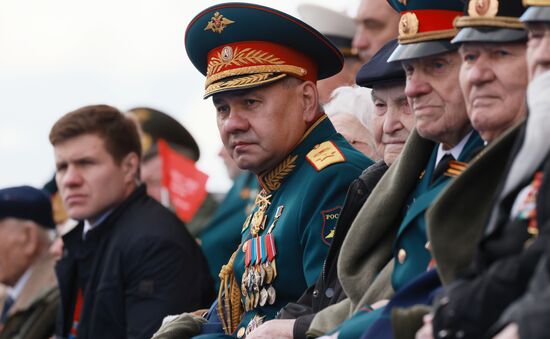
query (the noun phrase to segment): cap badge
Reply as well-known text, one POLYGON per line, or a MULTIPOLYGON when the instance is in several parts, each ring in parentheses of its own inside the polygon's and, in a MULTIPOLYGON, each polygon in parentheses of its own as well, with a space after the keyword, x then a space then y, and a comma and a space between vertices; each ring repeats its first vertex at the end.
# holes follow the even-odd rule
POLYGON ((401 16, 401 17, 399 25, 399 34, 400 36, 407 35, 412 35, 417 33, 419 28, 419 23, 418 19, 414 13, 408 12, 401 16))
POLYGON ((225 46, 222 50, 221 55, 221 59, 225 62, 229 62, 232 60, 233 56, 233 48, 230 46, 225 46))
POLYGON ((471 0, 468 7, 468 12, 469 16, 474 17, 495 17, 498 12, 499 4, 498 0, 471 0))
POLYGON ((235 22, 224 17, 219 12, 215 12, 214 15, 208 23, 204 30, 206 31, 208 30, 212 30, 213 32, 220 33, 220 35, 225 28, 225 27, 229 25, 234 23, 235 22))
POLYGON ((407 6, 407 0, 398 0, 398 2, 405 6, 407 6))

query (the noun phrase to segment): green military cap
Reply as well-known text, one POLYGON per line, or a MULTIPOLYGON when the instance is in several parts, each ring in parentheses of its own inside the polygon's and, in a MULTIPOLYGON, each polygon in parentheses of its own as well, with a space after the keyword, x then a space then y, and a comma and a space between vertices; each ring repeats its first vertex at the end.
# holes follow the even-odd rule
POLYGON ((465 15, 456 20, 455 25, 459 30, 456 36, 452 41, 452 44, 468 42, 517 42, 526 41, 527 37, 527 33, 519 18, 525 10, 520 0, 470 0, 466 3, 464 11, 465 15))
POLYGON ((318 31, 296 18, 271 8, 248 3, 224 3, 207 8, 192 19, 187 28, 185 35, 185 44, 187 53, 192 63, 206 78, 204 99, 219 92, 255 87, 276 81, 288 75, 305 80, 315 81, 326 78, 338 73, 343 68, 343 57, 336 46, 318 31))
POLYGON ((394 9, 400 13, 399 31, 398 40, 399 44, 388 60, 392 62, 426 57, 458 49, 449 42, 456 35, 457 31, 453 25, 454 20, 462 14, 463 4, 460 0, 388 0, 388 2, 394 9))
POLYGON ((520 21, 525 22, 550 22, 550 0, 524 0, 523 3, 525 6, 529 6, 522 16, 520 17, 520 21))
POLYGON ((302 20, 316 29, 327 37, 340 51, 346 58, 358 58, 358 54, 356 50, 352 48, 352 41, 355 35, 356 27, 353 18, 343 13, 321 6, 315 4, 305 3, 306 4, 301 4, 297 7, 299 15, 302 20))
POLYGON ((200 155, 200 151, 197 143, 188 130, 184 127, 176 120, 170 116, 160 111, 146 107, 138 107, 128 111, 137 118, 141 128, 141 139, 143 154, 143 159, 145 160, 158 153, 156 143, 158 139, 162 139, 168 142, 173 149, 183 154, 194 161, 198 161, 200 155))

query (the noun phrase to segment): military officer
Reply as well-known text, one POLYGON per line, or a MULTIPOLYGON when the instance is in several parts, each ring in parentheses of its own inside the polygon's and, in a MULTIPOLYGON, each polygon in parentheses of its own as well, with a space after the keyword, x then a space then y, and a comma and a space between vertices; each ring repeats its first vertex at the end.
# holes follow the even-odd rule
MULTIPOLYGON (((344 338, 356 338, 381 315, 383 302, 375 303, 376 289, 390 282, 381 274, 372 284, 357 284, 367 272, 372 272, 376 259, 389 254, 394 258, 386 267, 394 291, 399 291, 410 281, 424 272, 432 264, 426 231, 425 211, 453 177, 459 175, 466 166, 472 154, 483 144, 477 132, 473 131, 467 116, 463 97, 458 82, 460 59, 455 47, 449 42, 456 32, 452 25, 454 19, 462 13, 462 3, 458 0, 445 2, 420 0, 404 2, 395 0, 390 2, 394 9, 401 13, 399 28, 399 45, 387 61, 402 63, 407 77, 405 91, 416 120, 416 129, 410 137, 401 157, 385 175, 357 217, 344 242, 339 262, 339 276, 344 290, 351 299, 351 308, 357 313, 329 332, 338 332, 338 336, 344 338), (386 231, 385 241, 394 241, 390 254, 379 245, 367 247, 360 241, 373 231, 371 224, 386 231), (382 212, 377 208, 383 201, 385 208, 382 212), (388 205, 386 199, 391 199, 392 204, 388 205)), ((325 330, 333 313, 319 314, 318 319, 314 320, 310 332, 325 330)))
MULTIPOLYGON (((169 203, 162 193, 161 179, 162 175, 161 162, 157 146, 157 140, 162 139, 169 143, 170 147, 187 158, 197 162, 200 157, 200 151, 198 145, 193 137, 187 129, 176 120, 167 114, 152 108, 146 107, 137 107, 129 110, 129 112, 138 122, 140 126, 140 136, 142 144, 143 154, 140 171, 142 181, 146 184, 148 194, 155 199, 167 206, 169 203)), ((219 203, 209 193, 191 220, 186 223, 186 227, 193 237, 197 237, 199 233, 203 230, 211 218, 219 203)))
POLYGON ((337 74, 342 68, 342 56, 338 50, 327 38, 306 24, 284 13, 262 6, 240 3, 227 3, 211 7, 198 14, 187 27, 185 42, 187 53, 195 67, 206 76, 205 98, 212 97, 216 111, 218 127, 224 145, 239 167, 251 171, 257 175, 261 188, 252 211, 241 226, 242 241, 229 262, 220 272, 221 284, 216 313, 221 321, 223 333, 241 338, 250 333, 264 321, 273 318, 278 310, 288 302, 297 299, 306 288, 315 282, 332 239, 334 229, 349 183, 373 162, 354 149, 335 130, 320 108, 315 81, 337 74))

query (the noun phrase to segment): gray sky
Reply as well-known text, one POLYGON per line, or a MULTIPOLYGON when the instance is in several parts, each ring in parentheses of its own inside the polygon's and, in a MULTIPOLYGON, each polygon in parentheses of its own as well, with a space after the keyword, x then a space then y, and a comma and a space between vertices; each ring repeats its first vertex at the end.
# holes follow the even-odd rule
MULTIPOLYGON (((0 176, 0 187, 24 184, 42 186, 54 173, 53 151, 47 139, 50 127, 64 113, 85 105, 104 103, 124 110, 137 106, 150 106, 169 113, 186 126, 198 141, 201 149, 201 158, 197 166, 209 174, 208 190, 225 191, 230 184, 221 161, 215 156, 221 144, 216 127, 213 106, 209 100, 202 100, 204 78, 190 63, 184 50, 184 34, 187 24, 199 11, 221 1, 157 0, 0 0, 0 152, 1 165, 0 176)), ((354 0, 310 0, 315 3, 352 14, 358 2, 354 0)), ((279 0, 256 2, 296 15, 296 6, 303 1, 279 0)))

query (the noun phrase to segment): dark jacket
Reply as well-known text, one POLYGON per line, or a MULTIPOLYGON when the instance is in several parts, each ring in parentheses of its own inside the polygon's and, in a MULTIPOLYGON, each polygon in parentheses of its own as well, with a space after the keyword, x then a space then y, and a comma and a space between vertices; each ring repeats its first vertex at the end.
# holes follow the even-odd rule
MULTIPOLYGON (((550 162, 547 156, 541 167, 544 175, 536 200, 537 212, 536 216, 539 232, 537 237, 532 238, 526 229, 528 221, 517 218, 510 221, 510 211, 519 191, 532 182, 531 177, 503 198, 495 228, 483 236, 477 250, 472 267, 465 272, 460 279, 447 287, 444 294, 437 299, 434 321, 434 334, 439 338, 483 338, 487 331, 497 320, 505 308, 524 293, 539 261, 550 240, 550 166, 550 162)), ((519 135, 513 152, 509 161, 507 173, 524 139, 522 131, 519 135)), ((504 180, 497 192, 501 193, 504 180)))
POLYGON ((212 281, 209 275, 206 262, 198 246, 176 216, 147 195, 145 187, 141 185, 99 225, 88 232, 83 240, 83 223, 64 236, 65 251, 63 257, 55 267, 61 293, 61 305, 58 315, 56 335, 67 338, 72 324, 77 292, 80 287, 83 291, 84 299, 78 330, 78 338, 150 338, 159 327, 164 316, 195 310, 208 305, 214 298, 212 281))
POLYGON ((356 179, 350 185, 345 199, 344 206, 338 220, 334 238, 328 254, 323 266, 323 269, 315 284, 308 288, 296 303, 290 303, 279 312, 278 318, 283 319, 296 319, 293 332, 294 338, 306 338, 306 333, 313 318, 317 312, 328 306, 338 302, 346 297, 338 279, 336 265, 341 246, 350 226, 358 212, 388 167, 383 161, 380 161, 369 167, 356 179))

